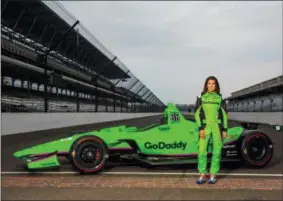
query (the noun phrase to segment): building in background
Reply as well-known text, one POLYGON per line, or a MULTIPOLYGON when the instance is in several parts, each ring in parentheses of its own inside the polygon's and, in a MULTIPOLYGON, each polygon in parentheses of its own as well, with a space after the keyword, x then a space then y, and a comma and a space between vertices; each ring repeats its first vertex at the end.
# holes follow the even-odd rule
POLYGON ((163 111, 165 106, 153 92, 140 80, 114 55, 109 51, 70 13, 59 3, 54 1, 26 0, 20 0, 12 1, 4 0, 0 2, 2 7, 1 26, 1 64, 2 96, 1 100, 2 106, 2 112, 150 112, 163 111))

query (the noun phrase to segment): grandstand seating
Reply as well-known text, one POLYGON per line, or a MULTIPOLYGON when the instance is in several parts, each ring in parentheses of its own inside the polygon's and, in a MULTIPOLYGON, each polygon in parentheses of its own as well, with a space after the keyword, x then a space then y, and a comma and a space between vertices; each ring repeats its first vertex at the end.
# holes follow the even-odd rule
POLYGON ((245 112, 272 112, 283 111, 283 93, 277 93, 267 96, 258 96, 250 98, 246 98, 242 101, 237 101, 236 104, 232 101, 229 102, 227 107, 228 111, 233 112, 240 112, 238 111, 245 112))

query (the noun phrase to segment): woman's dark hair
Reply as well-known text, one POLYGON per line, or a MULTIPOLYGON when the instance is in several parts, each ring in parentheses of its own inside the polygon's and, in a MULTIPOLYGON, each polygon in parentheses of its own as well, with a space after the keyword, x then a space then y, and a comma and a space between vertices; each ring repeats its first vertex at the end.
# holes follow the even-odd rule
POLYGON ((206 81, 205 81, 202 93, 202 95, 206 93, 208 90, 207 85, 209 80, 214 80, 215 82, 215 90, 219 95, 220 93, 220 86, 218 81, 216 77, 214 76, 208 76, 210 77, 206 78, 206 81))

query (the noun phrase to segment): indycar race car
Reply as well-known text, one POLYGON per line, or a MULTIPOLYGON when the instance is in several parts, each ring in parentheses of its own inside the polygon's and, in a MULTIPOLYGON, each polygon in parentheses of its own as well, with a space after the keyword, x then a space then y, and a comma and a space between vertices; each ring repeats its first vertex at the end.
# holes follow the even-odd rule
MULTIPOLYGON (((122 159, 131 160, 151 166, 166 165, 174 165, 192 163, 197 163, 199 133, 197 125, 195 121, 186 119, 174 104, 169 103, 165 110, 164 118, 159 124, 155 124, 139 129, 137 127, 117 126, 76 134, 72 136, 41 144, 15 152, 14 157, 24 160, 29 170, 50 167, 56 167, 60 166, 58 156, 65 156, 71 161, 73 166, 81 173, 96 173, 102 170, 108 162, 117 156, 122 159)), ((255 167, 264 167, 271 161, 273 154, 273 143, 267 134, 257 129, 250 129, 245 126, 228 128, 227 132, 227 136, 223 141, 222 162, 244 161, 247 165, 255 167)), ((210 138, 208 149, 208 162, 211 158, 212 142, 210 138)))

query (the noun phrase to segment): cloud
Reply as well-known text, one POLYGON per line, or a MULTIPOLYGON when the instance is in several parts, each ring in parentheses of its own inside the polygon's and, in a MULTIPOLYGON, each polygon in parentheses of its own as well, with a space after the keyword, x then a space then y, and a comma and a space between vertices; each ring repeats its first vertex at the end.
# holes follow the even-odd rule
POLYGON ((172 101, 178 103, 193 103, 197 94, 201 91, 205 78, 210 75, 218 76, 221 86, 222 92, 225 96, 229 96, 231 92, 282 74, 282 2, 278 1, 267 2, 261 1, 215 2, 198 2, 182 1, 178 2, 168 1, 158 2, 144 1, 140 2, 132 1, 117 2, 113 1, 63 1, 62 4, 91 31, 93 35, 124 63, 134 74, 164 102, 172 101))

